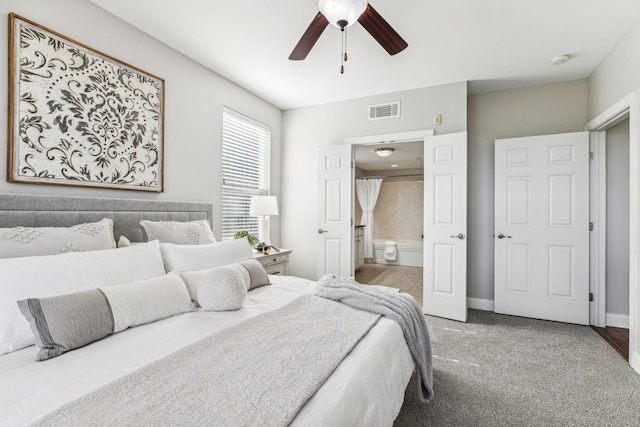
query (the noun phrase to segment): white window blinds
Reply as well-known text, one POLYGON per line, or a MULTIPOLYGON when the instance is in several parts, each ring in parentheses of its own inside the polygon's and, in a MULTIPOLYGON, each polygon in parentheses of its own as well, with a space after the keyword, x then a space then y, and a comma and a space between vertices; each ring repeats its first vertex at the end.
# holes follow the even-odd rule
POLYGON ((245 230, 254 235, 258 236, 258 218, 249 216, 251 195, 269 195, 269 171, 270 131, 269 127, 225 107, 223 111, 222 162, 222 240, 231 240, 235 232, 245 230))

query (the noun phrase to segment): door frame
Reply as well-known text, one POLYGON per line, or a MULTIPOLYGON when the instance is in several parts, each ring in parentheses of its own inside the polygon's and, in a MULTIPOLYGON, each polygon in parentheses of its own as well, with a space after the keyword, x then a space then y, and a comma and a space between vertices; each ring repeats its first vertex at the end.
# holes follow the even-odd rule
MULTIPOLYGON (((639 234, 640 228, 639 208, 640 198, 640 141, 640 91, 633 91, 590 121, 585 126, 585 130, 599 132, 611 127, 628 117, 630 121, 629 126, 629 160, 630 164, 629 173, 629 201, 630 217, 629 232, 630 236, 629 245, 629 363, 636 372, 640 373, 640 281, 639 258, 640 238, 639 234)), ((601 245, 605 245, 607 241, 598 241, 595 250, 601 251, 601 245)), ((604 283, 597 283, 599 293, 603 292, 604 283)), ((598 259, 599 267, 603 267, 604 259, 598 259)))
MULTIPOLYGON (((355 165, 354 161, 355 155, 355 150, 357 146, 361 146, 374 145, 382 143, 401 143, 422 140, 427 137, 434 136, 434 129, 425 129, 421 130, 401 132, 346 138, 343 144, 351 146, 352 171, 350 184, 353 189, 355 185, 355 165)), ((351 211, 352 223, 355 223, 354 215, 355 211, 356 195, 354 190, 351 200, 351 211)), ((351 275, 355 277, 355 268, 353 243, 352 241, 351 260, 351 275)))

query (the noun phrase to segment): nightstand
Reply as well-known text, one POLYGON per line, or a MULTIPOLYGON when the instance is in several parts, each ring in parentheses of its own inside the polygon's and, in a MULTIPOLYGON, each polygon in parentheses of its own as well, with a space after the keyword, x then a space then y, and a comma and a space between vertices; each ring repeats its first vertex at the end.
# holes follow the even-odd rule
POLYGON ((260 262, 268 274, 279 275, 288 275, 288 269, 290 258, 290 254, 292 253, 292 249, 282 249, 278 252, 271 250, 269 255, 264 255, 261 253, 255 254, 255 258, 260 262))

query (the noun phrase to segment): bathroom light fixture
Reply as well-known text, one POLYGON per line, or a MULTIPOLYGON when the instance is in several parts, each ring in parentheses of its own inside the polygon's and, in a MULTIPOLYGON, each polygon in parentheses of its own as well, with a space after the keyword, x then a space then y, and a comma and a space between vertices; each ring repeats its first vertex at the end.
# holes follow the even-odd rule
POLYGON ((379 147, 374 150, 377 155, 381 157, 388 157, 392 155, 395 150, 394 148, 388 147, 379 147))
POLYGON ((551 62, 552 65, 558 65, 562 64, 566 62, 570 59, 570 56, 565 54, 562 55, 558 56, 557 56, 552 59, 551 62))

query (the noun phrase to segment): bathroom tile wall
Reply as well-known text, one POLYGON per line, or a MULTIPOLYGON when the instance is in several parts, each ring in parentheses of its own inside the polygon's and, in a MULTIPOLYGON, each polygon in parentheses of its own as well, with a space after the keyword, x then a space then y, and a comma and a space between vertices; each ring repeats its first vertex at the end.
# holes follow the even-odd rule
POLYGON ((402 181, 384 180, 374 211, 374 222, 373 235, 374 239, 388 239, 414 241, 420 241, 423 233, 424 189, 424 183, 420 181, 402 181))

